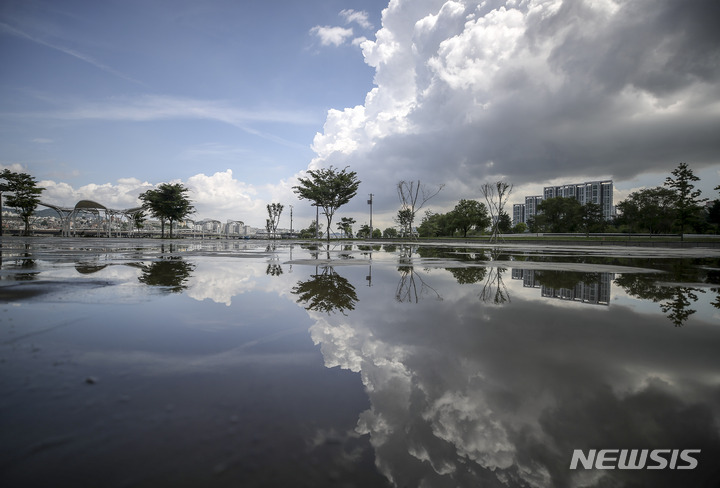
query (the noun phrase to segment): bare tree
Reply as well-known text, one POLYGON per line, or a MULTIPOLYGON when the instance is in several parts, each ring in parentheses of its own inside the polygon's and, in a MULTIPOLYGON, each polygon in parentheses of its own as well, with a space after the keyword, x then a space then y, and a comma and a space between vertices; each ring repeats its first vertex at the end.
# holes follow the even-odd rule
POLYGON ((492 223, 490 242, 497 242, 498 238, 502 239, 500 235, 499 225, 500 223, 500 217, 512 191, 513 185, 502 181, 498 181, 494 183, 484 183, 481 187, 481 191, 485 199, 492 223))
POLYGON ((444 188, 444 184, 439 185, 437 189, 431 188, 419 181, 407 181, 403 180, 397 183, 397 190, 401 205, 401 209, 399 212, 399 217, 402 213, 407 217, 402 219, 402 224, 406 226, 405 232, 412 237, 412 226, 416 215, 429 200, 435 196, 444 188))
POLYGON ((280 216, 284 208, 283 204, 277 203, 273 203, 271 204, 267 204, 267 209, 269 217, 266 221, 266 229, 270 235, 271 238, 276 238, 277 227, 278 227, 280 216))

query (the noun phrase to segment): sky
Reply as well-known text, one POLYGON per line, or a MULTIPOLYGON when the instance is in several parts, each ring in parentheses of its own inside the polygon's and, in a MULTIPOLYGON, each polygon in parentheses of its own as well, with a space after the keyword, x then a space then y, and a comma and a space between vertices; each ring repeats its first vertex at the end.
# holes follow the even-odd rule
POLYGON ((92 199, 117 210, 137 206, 139 194, 163 182, 180 183, 189 188, 198 219, 237 220, 263 228, 269 202, 285 204, 279 227, 290 228, 289 205, 293 206, 293 229, 306 228, 315 216, 309 201, 299 200, 292 189, 308 169, 348 167, 362 181, 357 196, 335 215, 354 217, 358 226, 369 222, 368 194, 373 194, 373 224, 382 229, 392 225, 399 206, 397 182, 418 180, 430 188, 445 187, 425 208, 438 212, 449 211, 462 198, 481 199, 481 184, 501 180, 514 184, 509 203, 521 203, 526 195, 541 194, 543 186, 613 178, 616 203, 638 188, 659 186, 680 162, 687 163, 699 178, 704 197, 715 198, 720 181, 720 32, 716 27, 720 4, 715 0, 485 0, 282 0, 271 2, 248 0, 63 1, 3 0, 0 13, 0 167, 31 173, 44 189, 43 202, 72 207, 79 199, 92 199))

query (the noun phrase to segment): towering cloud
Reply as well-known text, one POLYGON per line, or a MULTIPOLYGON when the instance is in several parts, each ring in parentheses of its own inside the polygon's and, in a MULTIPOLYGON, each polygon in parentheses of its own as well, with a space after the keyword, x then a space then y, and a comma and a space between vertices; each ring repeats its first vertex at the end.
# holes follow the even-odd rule
POLYGON ((720 3, 710 0, 688 2, 636 0, 573 1, 549 0, 480 1, 476 0, 393 0, 383 12, 382 25, 374 40, 361 43, 365 62, 376 70, 374 89, 367 94, 364 105, 329 112, 322 132, 316 135, 313 146, 317 156, 310 166, 349 165, 363 176, 364 183, 378 192, 399 179, 419 178, 427 182, 452 184, 454 199, 458 193, 476 193, 480 183, 488 178, 505 177, 516 185, 553 179, 603 176, 623 180, 648 172, 668 172, 680 161, 689 161, 697 168, 718 163, 720 119, 720 63, 720 33, 713 24, 720 15, 720 3))

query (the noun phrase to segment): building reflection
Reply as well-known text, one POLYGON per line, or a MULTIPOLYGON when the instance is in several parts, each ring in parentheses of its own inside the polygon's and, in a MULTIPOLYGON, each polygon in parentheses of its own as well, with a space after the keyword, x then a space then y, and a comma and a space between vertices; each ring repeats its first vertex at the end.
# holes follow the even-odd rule
POLYGON ((616 273, 603 272, 595 273, 576 273, 564 271, 550 271, 527 269, 512 269, 512 280, 523 280, 523 286, 530 288, 539 288, 542 297, 571 301, 588 304, 609 306, 611 298, 611 285, 616 273))

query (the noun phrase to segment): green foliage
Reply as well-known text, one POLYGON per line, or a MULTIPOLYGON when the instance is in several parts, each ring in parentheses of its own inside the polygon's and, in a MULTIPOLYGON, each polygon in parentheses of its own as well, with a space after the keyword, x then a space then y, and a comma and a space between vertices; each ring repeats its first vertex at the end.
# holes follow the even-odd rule
POLYGON ((502 233, 507 233, 511 232, 512 226, 512 218, 504 211, 500 213, 498 221, 498 230, 502 233))
POLYGON ((173 222, 183 219, 194 212, 194 207, 186 195, 189 190, 179 183, 173 184, 164 183, 159 185, 156 189, 148 190, 139 196, 144 209, 148 210, 153 216, 161 220, 162 236, 164 239, 164 228, 165 220, 169 221, 170 225, 170 238, 172 238, 172 226, 173 222))
POLYGON ((355 219, 348 217, 343 217, 337 225, 338 230, 344 233, 347 237, 352 238, 353 236, 352 225, 356 223, 355 219))
POLYGON ((483 230, 492 223, 485 205, 475 200, 461 199, 453 210, 450 217, 453 227, 462 233, 463 237, 467 237, 467 232, 471 229, 483 230))
POLYGON ((512 233, 516 234, 520 234, 524 233, 528 230, 528 226, 524 223, 522 222, 517 223, 512 229, 512 233))
POLYGON ((322 233, 322 228, 324 226, 320 223, 318 227, 317 221, 313 220, 308 228, 301 230, 299 234, 300 238, 307 239, 311 239, 322 233))
POLYGON ((403 208, 398 211, 397 215, 396 220, 398 224, 402 230, 401 233, 403 237, 410 237, 412 233, 412 225, 414 218, 414 214, 410 208, 403 208))
MULTIPOLYGON (((353 171, 347 171, 347 167, 340 171, 332 167, 326 169, 308 170, 309 178, 299 178, 299 185, 292 187, 300 199, 306 199, 313 202, 313 204, 322 208, 327 219, 327 229, 331 228, 332 219, 336 210, 347 203, 356 195, 360 182, 357 178, 357 174, 353 171)), ((330 239, 330 232, 328 232, 328 242, 330 239)))
POLYGON ((6 181, 3 191, 10 192, 5 197, 5 203, 8 207, 17 208, 24 225, 23 235, 30 235, 30 220, 40 202, 39 198, 44 188, 38 187, 35 178, 26 173, 18 173, 5 169, 0 174, 0 178, 6 181))
POLYGON ((306 310, 312 310, 329 314, 339 312, 346 316, 345 310, 354 310, 358 297, 354 287, 348 280, 341 276, 332 267, 328 266, 323 268, 321 273, 312 275, 310 279, 305 281, 299 281, 292 290, 293 294, 298 295, 298 303, 304 302, 306 310))
POLYGON ((372 232, 372 238, 375 239, 380 238, 382 237, 382 233, 379 228, 375 228, 372 232))
POLYGON ((372 235, 370 227, 368 224, 363 224, 359 230, 358 229, 357 236, 359 238, 368 238, 372 235))
POLYGON ((398 234, 397 230, 393 227, 388 227, 382 232, 382 236, 386 238, 395 238, 399 235, 398 234))
POLYGON ((617 204, 617 208, 620 213, 617 222, 628 227, 631 232, 671 233, 676 214, 675 205, 675 193, 667 188, 657 187, 648 189, 639 190, 630 194, 628 198, 617 204))
POLYGON ((538 214, 535 216, 534 223, 537 227, 538 231, 557 233, 562 232, 576 232, 581 225, 582 217, 582 206, 578 200, 572 197, 556 197, 543 200, 538 206, 538 214))
POLYGON ((696 219, 701 210, 700 204, 708 199, 699 199, 701 192, 700 190, 694 190, 693 182, 699 181, 699 179, 688 166, 686 163, 680 163, 676 169, 672 171, 672 177, 667 177, 664 184, 667 187, 675 194, 676 223, 679 225, 680 233, 684 234, 686 225, 692 220, 696 219))

